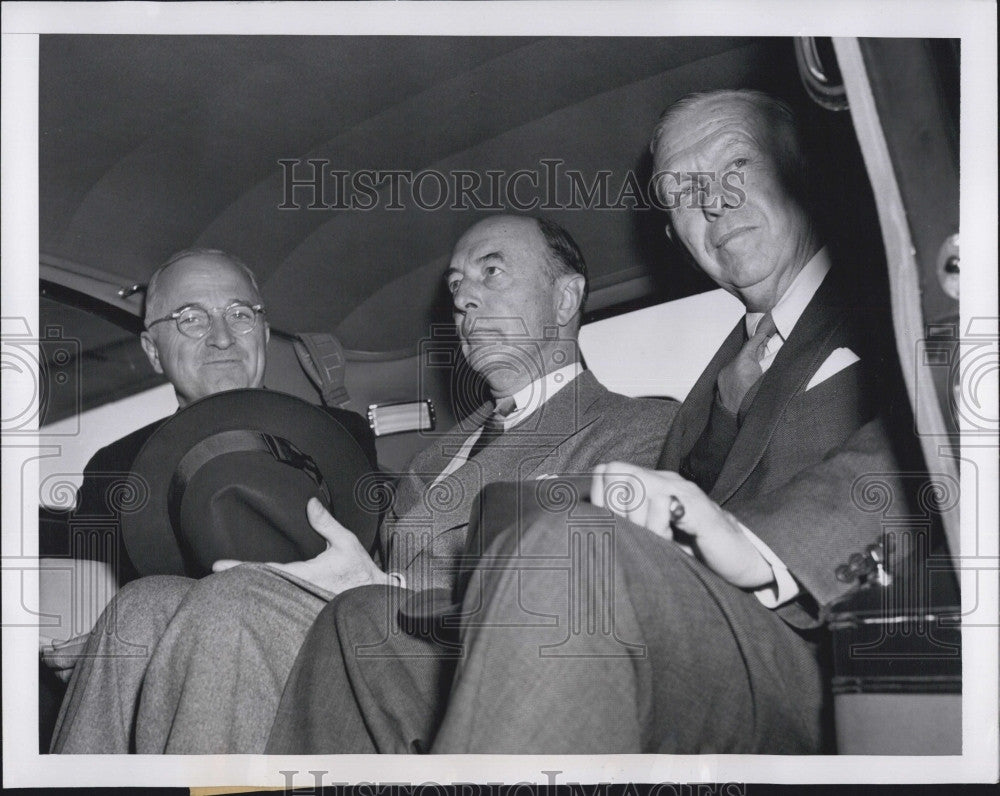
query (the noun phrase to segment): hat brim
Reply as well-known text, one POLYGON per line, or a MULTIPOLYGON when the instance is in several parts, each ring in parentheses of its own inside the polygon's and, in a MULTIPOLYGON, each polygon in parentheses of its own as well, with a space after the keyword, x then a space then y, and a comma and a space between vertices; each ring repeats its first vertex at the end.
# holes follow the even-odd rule
MULTIPOLYGON (((169 486, 180 461, 193 446, 216 434, 231 431, 253 431, 285 439, 313 459, 331 496, 335 518, 358 537, 365 549, 371 549, 380 519, 377 508, 361 504, 359 486, 372 471, 370 460, 352 433, 330 413, 294 396, 263 389, 241 389, 218 393, 198 400, 171 417, 152 434, 135 459, 129 479, 135 509, 122 513, 121 530, 128 554, 140 575, 168 574, 189 575, 199 571, 184 557, 183 531, 170 524, 169 486)), ((226 557, 248 561, 247 551, 254 545, 241 545, 226 557)), ((212 533, 211 527, 198 529, 198 533, 212 533)))

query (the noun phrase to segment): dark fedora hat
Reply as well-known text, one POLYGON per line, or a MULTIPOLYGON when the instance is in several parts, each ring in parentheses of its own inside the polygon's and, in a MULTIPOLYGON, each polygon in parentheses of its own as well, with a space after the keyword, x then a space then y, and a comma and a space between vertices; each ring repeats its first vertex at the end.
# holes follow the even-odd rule
POLYGON ((572 474, 539 480, 516 482, 496 482, 488 484, 479 492, 471 507, 465 547, 457 562, 455 580, 452 589, 434 588, 408 594, 401 602, 399 610, 400 626, 404 631, 418 635, 431 635, 439 641, 449 642, 454 639, 463 620, 463 603, 470 589, 481 588, 481 584, 473 581, 473 574, 484 553, 502 533, 519 534, 543 516, 569 512, 574 515, 580 511, 608 516, 607 510, 594 508, 585 502, 590 496, 591 475, 572 474))
POLYGON ((371 463, 355 436, 329 412, 293 396, 262 389, 240 389, 214 394, 192 403, 166 421, 148 439, 135 460, 129 480, 137 509, 122 513, 122 535, 128 554, 140 575, 171 574, 200 577, 211 572, 212 563, 220 559, 284 562, 313 558, 325 549, 326 541, 309 526, 305 506, 310 497, 318 497, 342 525, 356 534, 364 548, 371 549, 379 521, 378 510, 356 499, 356 489, 372 471, 371 463))

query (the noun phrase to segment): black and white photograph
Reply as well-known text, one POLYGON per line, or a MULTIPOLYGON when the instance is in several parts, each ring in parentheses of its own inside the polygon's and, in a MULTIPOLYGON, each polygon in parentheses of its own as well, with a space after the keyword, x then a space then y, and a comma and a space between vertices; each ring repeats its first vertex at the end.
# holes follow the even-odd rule
POLYGON ((3 24, 3 765, 5 786, 253 786, 279 788, 391 783, 713 783, 713 793, 745 793, 749 783, 998 781, 998 412, 996 6, 990 3, 552 2, 5 4, 3 24))

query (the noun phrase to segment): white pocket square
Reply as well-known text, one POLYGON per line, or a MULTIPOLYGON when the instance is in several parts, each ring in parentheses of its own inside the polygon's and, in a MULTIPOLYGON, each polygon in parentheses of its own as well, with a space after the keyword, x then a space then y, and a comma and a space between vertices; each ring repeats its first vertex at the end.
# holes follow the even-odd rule
POLYGON ((861 360, 850 348, 842 347, 833 351, 815 373, 806 388, 806 392, 847 367, 861 360))

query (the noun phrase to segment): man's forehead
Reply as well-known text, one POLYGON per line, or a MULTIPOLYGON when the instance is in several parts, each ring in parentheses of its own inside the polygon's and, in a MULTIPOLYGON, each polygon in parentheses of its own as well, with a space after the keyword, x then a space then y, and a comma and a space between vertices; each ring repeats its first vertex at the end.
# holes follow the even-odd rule
POLYGON ((474 263, 488 258, 494 254, 502 256, 515 250, 541 244, 541 237, 534 220, 514 217, 504 217, 480 222, 468 230, 457 243, 453 255, 451 264, 453 268, 462 263, 474 263))
POLYGON ((686 158, 715 153, 741 142, 761 144, 763 127, 759 109, 745 100, 734 99, 718 102, 690 110, 667 126, 662 132, 657 142, 655 156, 658 169, 669 168, 672 163, 686 158))
POLYGON ((246 300, 255 299, 257 295, 246 273, 239 267, 225 258, 209 255, 192 255, 176 262, 166 269, 160 277, 157 292, 158 299, 170 304, 183 303, 195 303, 211 298, 216 301, 221 294, 227 300, 246 300))
POLYGON ((243 269, 224 257, 198 254, 189 256, 177 261, 164 270, 161 278, 163 282, 175 286, 182 286, 186 283, 192 284, 213 283, 238 283, 252 287, 249 279, 243 269))

